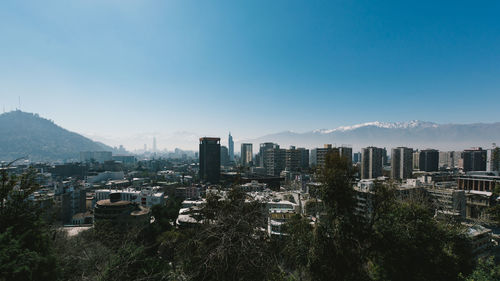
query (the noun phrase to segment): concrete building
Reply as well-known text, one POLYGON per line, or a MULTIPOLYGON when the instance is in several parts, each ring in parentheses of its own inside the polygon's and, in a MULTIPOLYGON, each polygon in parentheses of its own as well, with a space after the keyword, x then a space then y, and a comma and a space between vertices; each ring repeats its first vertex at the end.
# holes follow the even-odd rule
POLYGON ((241 165, 247 167, 249 167, 253 165, 253 147, 252 143, 242 143, 241 146, 241 165))
MULTIPOLYGON (((331 151, 335 151, 339 154, 339 148, 335 148, 330 144, 325 144, 323 148, 315 148, 311 150, 310 161, 311 168, 312 167, 322 167, 325 165, 326 155, 331 151)), ((351 152, 352 154, 352 150, 351 148, 351 152)))
POLYGON ((281 149, 278 144, 273 144, 272 148, 266 148, 263 152, 263 157, 264 167, 266 170, 266 174, 270 176, 280 176, 280 173, 285 169, 286 165, 286 149, 281 149))
POLYGON ((470 191, 471 190, 480 191, 493 192, 496 186, 496 185, 500 184, 500 178, 497 174, 489 173, 482 174, 468 174, 459 176, 457 179, 458 188, 462 190, 470 191))
POLYGON ((109 221, 113 227, 120 228, 124 228, 131 225, 143 225, 149 223, 150 219, 150 209, 133 203, 129 201, 120 200, 119 194, 112 194, 110 199, 101 200, 96 203, 96 207, 94 209, 94 222, 96 227, 100 227, 100 222, 109 221))
POLYGON ((448 168, 454 168, 458 167, 459 160, 461 156, 459 152, 453 151, 448 151, 444 152, 439 152, 439 167, 448 168))
POLYGON ((261 143, 259 149, 259 153, 257 159, 258 157, 258 166, 263 168, 265 167, 264 160, 264 152, 268 149, 272 149, 275 145, 274 143, 268 142, 266 143, 261 143))
POLYGON ((207 182, 215 184, 219 182, 220 178, 220 138, 210 137, 200 138, 199 151, 199 177, 202 182, 207 182))
POLYGON ((405 147, 399 147, 397 148, 393 148, 391 154, 391 174, 392 178, 397 179, 406 179, 412 177, 413 169, 412 165, 413 159, 413 149, 405 147))
POLYGON ((487 155, 487 151, 482 149, 481 147, 476 147, 478 148, 472 148, 468 150, 464 150, 461 157, 463 162, 463 170, 464 172, 473 171, 486 171, 487 155))
POLYGON ((304 148, 297 148, 297 149, 299 152, 300 156, 299 167, 304 170, 309 168, 309 150, 304 148))
POLYGON ((498 147, 494 147, 496 148, 490 149, 488 150, 487 155, 487 171, 493 171, 500 172, 500 148, 498 147))
POLYGON ((419 158, 420 152, 417 150, 413 152, 413 169, 415 170, 419 170, 419 158))
POLYGON ((341 157, 345 157, 346 158, 352 163, 353 152, 352 151, 352 147, 344 146, 342 146, 338 148, 341 157))
POLYGON ((129 201, 149 208, 155 205, 165 205, 165 196, 160 187, 145 187, 140 190, 137 190, 133 188, 128 188, 119 190, 107 189, 100 189, 95 191, 95 196, 97 201, 109 199, 113 196, 117 196, 118 199, 122 201, 129 201))
POLYGON ((103 163, 106 161, 111 161, 112 159, 112 152, 108 151, 83 151, 81 152, 80 153, 80 161, 83 162, 90 162, 94 161, 99 163, 103 163))
POLYGON ((374 179, 383 175, 382 170, 383 149, 375 147, 368 147, 362 149, 361 173, 361 179, 374 179))
POLYGON ((428 149, 424 150, 421 150, 419 154, 419 169, 420 171, 431 172, 438 171, 439 163, 439 151, 434 149, 428 149))

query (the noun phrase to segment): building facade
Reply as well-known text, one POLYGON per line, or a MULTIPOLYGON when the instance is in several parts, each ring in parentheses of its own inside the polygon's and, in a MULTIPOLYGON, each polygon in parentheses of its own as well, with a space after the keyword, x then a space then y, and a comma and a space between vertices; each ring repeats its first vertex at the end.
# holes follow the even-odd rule
POLYGON ((379 177, 383 175, 382 171, 383 157, 383 149, 375 147, 368 147, 362 149, 361 173, 361 179, 373 179, 379 177))
POLYGON ((393 148, 391 154, 391 174, 392 178, 397 179, 406 179, 412 177, 413 169, 412 163, 413 161, 413 149, 405 147, 399 147, 397 148, 393 148))
POLYGON ((219 182, 220 178, 220 138, 210 137, 200 138, 199 151, 199 177, 202 182, 217 183, 219 182))

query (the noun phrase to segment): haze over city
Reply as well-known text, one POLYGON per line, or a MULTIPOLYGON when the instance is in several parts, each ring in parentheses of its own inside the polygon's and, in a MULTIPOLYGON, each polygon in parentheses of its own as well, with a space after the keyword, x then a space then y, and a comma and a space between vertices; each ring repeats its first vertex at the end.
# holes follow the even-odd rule
POLYGON ((0 6, 0 104, 6 112, 17 108, 49 118, 65 128, 113 146, 123 145, 130 150, 141 148, 156 135, 159 149, 196 148, 185 143, 201 136, 226 136, 230 130, 238 141, 285 131, 306 132, 318 129, 330 129, 372 121, 395 122, 418 120, 447 123, 497 122, 500 99, 500 24, 498 20, 499 2, 486 1, 476 5, 460 1, 422 1, 407 3, 396 1, 333 1, 308 3, 301 1, 254 1, 243 3, 228 1, 1 1, 0 6))

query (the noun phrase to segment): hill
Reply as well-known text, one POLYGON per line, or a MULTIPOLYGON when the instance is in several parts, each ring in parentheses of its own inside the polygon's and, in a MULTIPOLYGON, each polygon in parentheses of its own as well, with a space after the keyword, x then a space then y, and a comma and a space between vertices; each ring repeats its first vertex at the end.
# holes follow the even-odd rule
POLYGON ((26 157, 32 161, 66 161, 79 160, 79 152, 88 150, 91 151, 113 151, 113 148, 98 142, 93 141, 76 133, 67 130, 57 125, 53 121, 40 117, 38 114, 28 113, 17 110, 6 113, 0 115, 0 160, 5 161, 13 160, 22 157, 26 157))

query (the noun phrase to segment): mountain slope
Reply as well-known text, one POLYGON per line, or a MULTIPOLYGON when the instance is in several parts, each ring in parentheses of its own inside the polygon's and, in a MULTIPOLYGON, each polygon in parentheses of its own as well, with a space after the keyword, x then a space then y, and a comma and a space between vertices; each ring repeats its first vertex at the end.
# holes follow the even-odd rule
POLYGON ((335 144, 338 146, 345 144, 351 145, 356 150, 370 145, 382 147, 387 147, 408 146, 414 148, 434 148, 444 150, 464 149, 473 146, 481 146, 487 148, 491 147, 492 143, 500 143, 500 122, 495 123, 457 124, 438 124, 430 122, 416 121, 408 122, 385 123, 381 122, 371 122, 350 126, 345 126, 332 129, 324 129, 301 133, 284 132, 268 135, 255 139, 244 141, 254 143, 258 150, 258 144, 264 142, 275 142, 284 147, 291 145, 300 146, 311 148, 316 147, 321 147, 327 143, 335 144))
POLYGON ((101 150, 112 151, 112 148, 101 143, 95 142, 85 137, 62 128, 51 121, 40 117, 36 114, 28 113, 17 110, 0 115, 0 160, 8 161, 22 157, 26 157, 33 161, 58 161, 79 160, 79 151, 99 151, 101 150))

